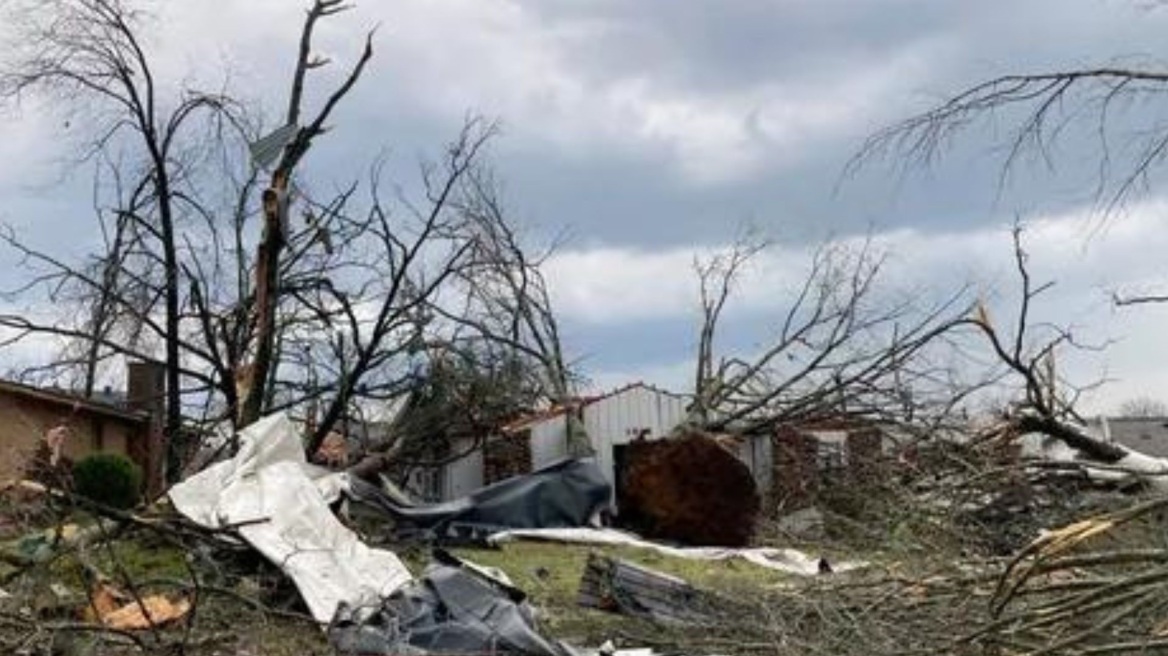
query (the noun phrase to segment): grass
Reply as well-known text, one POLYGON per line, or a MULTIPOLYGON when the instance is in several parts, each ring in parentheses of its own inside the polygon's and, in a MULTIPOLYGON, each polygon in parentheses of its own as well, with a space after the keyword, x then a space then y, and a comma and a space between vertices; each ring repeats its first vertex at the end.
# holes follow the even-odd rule
POLYGON ((624 547, 596 547, 538 542, 513 542, 496 549, 454 549, 455 556, 503 571, 515 585, 526 592, 540 619, 540 628, 549 636, 575 644, 594 646, 628 633, 644 633, 651 627, 645 622, 624 616, 579 606, 576 601, 577 591, 589 552, 595 552, 620 558, 682 578, 696 587, 730 596, 747 594, 778 585, 787 577, 783 574, 738 560, 707 561, 682 559, 647 550, 624 547))
MULTIPOLYGON (((102 572, 117 587, 126 589, 130 580, 142 595, 162 593, 172 597, 185 593, 182 584, 190 581, 192 568, 198 571, 201 584, 208 588, 196 607, 192 640, 185 653, 194 656, 210 656, 246 654, 272 656, 324 656, 333 653, 322 631, 307 616, 303 604, 285 577, 252 552, 245 552, 240 563, 225 562, 217 552, 215 562, 173 544, 151 532, 139 529, 103 537, 79 549, 70 547, 54 551, 50 544, 42 545, 49 553, 39 553, 42 563, 4 587, 45 622, 74 622, 86 606, 87 569, 102 572), (244 599, 257 599, 281 612, 271 613, 244 599)), ((753 596, 791 580, 786 575, 739 560, 706 561, 682 559, 643 549, 520 541, 494 549, 453 549, 456 556, 504 572, 518 588, 526 592, 543 635, 579 646, 598 646, 609 639, 621 646, 641 646, 648 637, 663 635, 663 628, 638 619, 579 606, 576 593, 590 552, 621 558, 684 579, 696 587, 730 597, 753 596)), ((59 637, 70 645, 63 653, 122 653, 91 634, 59 637)), ((35 535, 36 529, 26 524, 25 533, 14 532, 0 543, 0 551, 20 555, 28 550, 28 542, 52 542, 35 535)), ((428 551, 416 547, 397 550, 414 574, 420 576, 430 559, 428 551)), ((95 519, 77 512, 67 519, 76 525, 65 533, 95 531, 95 519)), ((181 627, 166 629, 171 638, 180 635, 181 627)))

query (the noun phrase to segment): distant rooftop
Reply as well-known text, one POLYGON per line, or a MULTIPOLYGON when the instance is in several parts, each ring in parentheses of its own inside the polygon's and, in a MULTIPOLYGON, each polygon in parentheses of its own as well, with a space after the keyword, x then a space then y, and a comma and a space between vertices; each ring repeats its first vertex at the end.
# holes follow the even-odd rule
POLYGON ((1106 418, 1092 422, 1097 426, 1114 442, 1153 457, 1168 457, 1168 416, 1158 417, 1124 417, 1106 418), (1100 425, 1105 420, 1106 430, 1100 425))
POLYGON ((6 380, 0 380, 0 392, 21 397, 61 406, 62 411, 74 412, 82 411, 132 422, 140 422, 146 418, 146 413, 129 409, 125 393, 107 388, 101 392, 87 397, 78 392, 55 388, 44 388, 6 380))

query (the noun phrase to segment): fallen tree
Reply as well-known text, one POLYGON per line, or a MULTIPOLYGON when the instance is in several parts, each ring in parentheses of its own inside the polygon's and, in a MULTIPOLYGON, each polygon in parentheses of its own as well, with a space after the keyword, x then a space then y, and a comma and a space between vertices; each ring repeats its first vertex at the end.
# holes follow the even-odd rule
POLYGON ((1009 380, 1017 381, 1021 388, 1021 397, 1011 408, 997 432, 1002 439, 1014 439, 1026 433, 1038 433, 1061 442, 1077 454, 1081 465, 1089 475, 1099 478, 1135 477, 1153 489, 1168 491, 1168 459, 1149 456, 1091 433, 1074 407, 1080 391, 1058 375, 1054 364, 1059 348, 1079 346, 1070 331, 1045 324, 1046 337, 1035 336, 1031 313, 1034 299, 1051 287, 1050 283, 1035 286, 1027 264, 1027 254, 1022 244, 1023 229, 1016 225, 1012 233, 1014 261, 1020 282, 1020 293, 1014 333, 1007 338, 999 330, 981 305, 969 322, 988 343, 997 360, 1005 367, 1009 380))

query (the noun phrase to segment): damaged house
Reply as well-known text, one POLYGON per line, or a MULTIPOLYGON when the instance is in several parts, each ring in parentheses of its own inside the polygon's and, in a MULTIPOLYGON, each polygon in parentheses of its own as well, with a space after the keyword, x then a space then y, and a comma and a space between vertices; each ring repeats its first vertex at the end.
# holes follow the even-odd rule
POLYGON ((446 500, 463 496, 483 486, 509 477, 533 471, 569 457, 569 417, 574 415, 588 437, 598 462, 608 481, 615 486, 624 463, 625 445, 637 438, 656 439, 664 437, 686 419, 687 397, 637 382, 600 395, 585 398, 522 417, 503 426, 493 435, 482 437, 467 436, 456 441, 450 451, 463 456, 436 468, 416 474, 409 483, 410 491, 427 500, 446 500))
POLYGON ((876 424, 852 419, 840 419, 783 425, 776 429, 773 439, 773 470, 776 476, 772 500, 777 509, 792 510, 812 504, 818 492, 827 484, 862 482, 866 477, 877 475, 888 451, 894 446, 894 440, 887 429, 876 424))
MULTIPOLYGON (((619 497, 630 443, 638 439, 665 439, 686 420, 690 398, 639 381, 604 393, 513 420, 488 437, 459 437, 450 447, 450 453, 457 457, 437 467, 416 469, 407 480, 407 490, 422 500, 439 501, 461 497, 491 483, 546 467, 569 456, 569 417, 573 415, 586 434, 602 472, 619 497)), ((718 436, 718 441, 749 468, 763 497, 773 499, 774 507, 797 508, 807 504, 828 477, 861 476, 880 459, 890 440, 878 426, 851 420, 837 420, 783 426, 772 432, 718 436)))

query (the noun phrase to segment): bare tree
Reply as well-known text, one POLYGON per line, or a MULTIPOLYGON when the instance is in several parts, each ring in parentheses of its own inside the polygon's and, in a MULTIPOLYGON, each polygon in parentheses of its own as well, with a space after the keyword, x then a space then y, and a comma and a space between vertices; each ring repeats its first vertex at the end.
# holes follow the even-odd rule
POLYGON ((711 406, 716 404, 719 393, 719 377, 715 375, 714 367, 715 337, 722 313, 743 268, 752 258, 769 246, 764 240, 754 239, 747 235, 740 238, 728 251, 715 254, 705 260, 695 258, 693 265, 698 278, 701 313, 694 387, 694 400, 690 410, 693 420, 703 424, 709 421, 711 406))
POLYGON ((1161 400, 1150 396, 1139 396, 1127 400, 1121 403, 1117 410, 1118 417, 1144 418, 1158 418, 1168 416, 1168 405, 1161 400))
MULTIPOLYGON (((731 427, 747 430, 783 422, 852 416, 911 418, 914 409, 924 406, 926 389, 942 384, 949 368, 931 363, 928 351, 952 329, 963 322, 969 306, 964 289, 930 306, 908 296, 899 298, 878 293, 877 284, 885 259, 868 240, 855 247, 842 242, 829 243, 814 252, 810 268, 796 287, 780 323, 755 354, 717 356, 716 340, 728 299, 746 264, 766 249, 765 241, 747 238, 711 258, 694 262, 698 276, 702 316, 699 331, 692 420, 717 431, 731 427)), ((949 395, 948 407, 968 389, 949 395)))
MULTIPOLYGON (((187 202, 183 193, 185 139, 199 120, 209 114, 229 119, 235 110, 230 100, 218 94, 183 92, 167 106, 161 97, 165 92, 155 77, 153 67, 138 29, 143 15, 121 0, 52 0, 41 3, 11 3, 6 7, 9 19, 17 22, 21 40, 7 45, 14 50, 14 66, 0 74, 0 98, 17 99, 29 94, 43 93, 59 101, 70 103, 91 122, 89 148, 95 152, 115 143, 133 149, 145 172, 141 177, 142 201, 130 216, 158 247, 161 271, 164 332, 177 337, 180 319, 179 243, 177 224, 187 202)), ((180 344, 177 338, 165 340, 168 395, 166 431, 176 442, 181 420, 180 393, 180 344)))
POLYGON ((1070 330, 1033 318, 1033 300, 1052 287, 1052 283, 1034 284, 1028 265, 1028 256, 1022 244, 1022 229, 1016 226, 1013 232, 1014 259, 1020 285, 1019 301, 1015 316, 1004 324, 1014 326, 1004 331, 981 305, 966 324, 988 341, 991 351, 1006 368, 1008 375, 1004 382, 1015 384, 1021 393, 1007 409, 1002 423, 987 432, 988 437, 996 436, 1009 440, 1028 433, 1041 434, 1065 444, 1078 455, 1074 462, 1057 464, 1086 470, 1091 476, 1134 477, 1161 491, 1168 489, 1168 459, 1149 456, 1117 443, 1107 441, 1089 429, 1075 410, 1075 405, 1084 392, 1094 389, 1105 382, 1101 380, 1085 385, 1075 385, 1058 372, 1055 363, 1058 352, 1070 349, 1098 350, 1105 347, 1078 342, 1070 330))
MULTIPOLYGON (((431 464, 461 455, 442 446, 453 442, 434 438, 453 432, 475 444, 507 419, 545 405, 570 403, 576 396, 578 377, 572 363, 567 361, 549 291, 541 267, 553 248, 533 252, 521 243, 520 235, 507 219, 496 179, 487 166, 473 166, 465 174, 449 204, 458 221, 452 228, 466 246, 459 266, 449 268, 448 284, 426 300, 416 348, 424 349, 421 384, 410 391, 418 395, 409 417, 370 448, 371 454, 353 469, 364 474, 395 458, 418 461, 417 453, 425 453, 421 460, 431 464)), ((591 445, 578 427, 570 433, 573 453, 586 453, 591 445)))
MULTIPOLYGON (((527 249, 507 219, 498 183, 489 170, 480 169, 468 178, 468 192, 462 199, 461 210, 471 223, 475 241, 474 265, 465 269, 461 281, 464 293, 461 303, 452 311, 439 309, 445 319, 457 327, 454 340, 474 351, 486 349, 495 353, 495 359, 521 362, 530 379, 525 387, 540 390, 543 403, 554 405, 569 405, 577 399, 579 379, 565 353, 547 282, 541 270, 542 265, 554 252, 556 244, 537 250, 527 249)), ((593 451, 578 413, 568 412, 568 453, 583 457, 593 451)))
POLYGON ((1168 131, 1153 118, 1150 125, 1140 125, 1141 116, 1129 110, 1142 102, 1155 100, 1168 83, 1168 72, 1140 68, 1098 67, 1061 71, 1005 75, 977 83, 954 95, 933 108, 872 134, 848 166, 851 172, 871 158, 892 155, 905 167, 932 165, 959 134, 998 117, 1007 109, 1009 116, 1019 116, 1008 136, 1002 172, 1005 178, 1031 154, 1052 168, 1056 163, 1053 147, 1076 127, 1085 129, 1087 136, 1099 140, 1099 172, 1097 192, 1107 210, 1117 209, 1149 181, 1149 175, 1159 166, 1168 147, 1168 131))
MULTIPOLYGON (((999 135, 1002 116, 1008 120, 1000 184, 1031 157, 1052 169, 1059 163, 1053 148, 1076 135, 1096 140, 1098 173, 1095 195, 1106 218, 1125 205, 1136 193, 1147 188, 1168 152, 1168 131, 1155 113, 1140 112, 1140 106, 1159 103, 1168 84, 1168 74, 1154 66, 1104 66, 1027 73, 1012 73, 982 81, 956 93, 926 111, 880 130, 869 138, 846 167, 849 174, 874 159, 889 157, 905 170, 933 165, 960 134, 993 124, 999 135)), ((1034 339, 1030 303, 1049 286, 1032 284, 1019 228, 1014 229, 1014 255, 1022 289, 1013 335, 1006 336, 982 312, 973 323, 989 343, 992 352, 1020 385, 1022 397, 1011 413, 1012 431, 1044 433, 1067 444, 1087 458, 1108 465, 1120 465, 1137 474, 1163 474, 1168 464, 1096 438, 1083 427, 1073 408, 1080 391, 1058 377, 1055 367, 1055 352, 1062 347, 1079 347, 1069 331, 1047 325, 1044 338, 1034 339)), ((1164 301, 1168 297, 1153 294, 1114 295, 1117 306, 1164 301)), ((1152 479, 1159 487, 1164 485, 1162 476, 1152 479)))
POLYGON ((304 23, 285 118, 285 126, 297 126, 295 134, 284 148, 272 173, 269 185, 262 195, 263 235, 257 249, 255 272, 255 321, 256 327, 254 355, 241 380, 246 390, 239 402, 239 424, 247 424, 259 419, 262 413, 276 340, 280 254, 287 240, 292 178, 297 166, 308 152, 314 140, 324 133, 326 122, 337 105, 355 85, 372 55, 372 33, 366 36, 361 54, 345 79, 331 94, 313 117, 301 126, 305 80, 309 71, 326 64, 327 60, 312 58, 311 51, 313 32, 319 20, 348 9, 343 0, 315 0, 304 23))
POLYGON ((1083 419, 1074 408, 1083 392, 1099 387, 1101 380, 1086 386, 1076 386, 1059 374, 1056 365, 1057 354, 1061 348, 1098 349, 1103 347, 1078 342, 1071 331, 1052 324, 1035 322, 1032 316, 1033 301, 1052 287, 1053 281, 1035 285, 1027 264, 1028 255, 1023 246, 1021 225, 1016 225, 1012 232, 1014 261, 1020 284, 1019 303, 1011 333, 1004 333, 997 327, 984 306, 979 304, 969 323, 985 338, 994 355, 1021 389, 1021 397, 1008 412, 1009 429, 1013 434, 1037 432, 1056 438, 1090 458, 1106 463, 1115 463, 1128 455, 1125 450, 1091 436, 1083 427, 1083 419))
POLYGON ((81 370, 85 388, 92 389, 100 369, 122 358, 157 360, 167 364, 167 428, 172 476, 187 449, 179 440, 185 413, 200 413, 206 421, 242 425, 269 411, 313 406, 315 430, 305 445, 310 452, 363 403, 387 400, 419 385, 419 364, 436 345, 458 346, 480 364, 488 345, 502 362, 515 350, 527 357, 539 353, 545 387, 564 395, 567 373, 537 260, 528 259, 500 212, 491 210, 481 159, 496 130, 491 122, 472 116, 438 158, 421 166, 420 191, 385 197, 384 163, 374 163, 368 180, 322 196, 297 171, 334 110, 358 81, 373 53, 369 34, 364 38, 356 60, 315 112, 304 108, 309 77, 328 63, 311 55, 313 34, 320 22, 348 8, 338 0, 316 0, 306 13, 282 126, 257 140, 259 119, 227 95, 184 91, 173 100, 152 76, 140 33, 144 18, 128 3, 118 0, 57 0, 28 8, 20 33, 31 37, 0 86, 6 99, 44 91, 71 112, 87 97, 103 110, 90 126, 89 152, 99 161, 102 183, 94 186, 104 247, 79 264, 30 246, 9 230, 0 237, 26 259, 34 275, 9 296, 24 299, 42 291, 61 312, 14 313, 0 318, 16 339, 49 334, 69 344, 66 354, 43 371, 56 374, 81 370), (474 298, 482 320, 453 321, 462 297, 474 298))
MULTIPOLYGON (((943 157, 950 146, 964 134, 991 135, 1003 154, 999 188, 1024 164, 1035 162, 1048 171, 1057 169, 1061 163, 1081 163, 1080 147, 1092 150, 1097 174, 1094 196, 1104 219, 1109 217, 1150 186, 1168 154, 1168 128, 1157 111, 1147 111, 1163 104, 1163 93, 1168 87, 1168 72, 1152 59, 1143 64, 1089 66, 1028 73, 1010 73, 972 84, 923 112, 887 127, 870 136, 845 168, 850 175, 873 160, 889 158, 903 171, 929 167, 943 157), (1059 153, 1059 145, 1074 145, 1070 155, 1059 153)), ((1113 301, 1119 306, 1168 301, 1165 294, 1115 292, 1113 301)))

